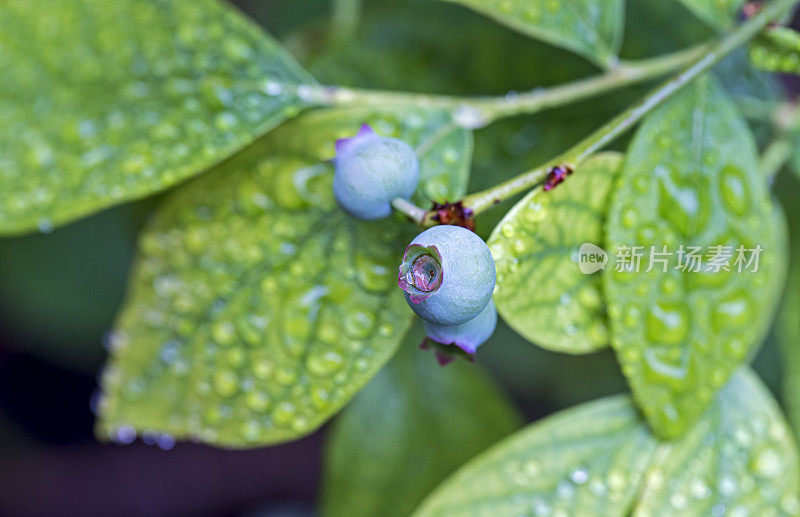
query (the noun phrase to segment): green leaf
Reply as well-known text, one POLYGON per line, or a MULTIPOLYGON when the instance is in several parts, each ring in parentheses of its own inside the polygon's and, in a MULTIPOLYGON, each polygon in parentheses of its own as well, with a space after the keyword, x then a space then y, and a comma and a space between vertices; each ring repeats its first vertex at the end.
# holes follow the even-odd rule
POLYGON ((737 19, 746 0, 680 0, 683 4, 699 18, 715 29, 723 30, 732 26, 737 19))
POLYGON ((720 393, 715 404, 679 442, 661 444, 648 468, 643 489, 633 516, 656 516, 761 515, 800 515, 800 501, 798 491, 800 484, 800 460, 790 432, 779 409, 766 388, 750 370, 741 370, 720 393))
POLYGON ((546 348, 566 353, 585 353, 608 346, 608 332, 604 305, 601 294, 601 271, 584 275, 576 262, 580 246, 586 242, 602 247, 604 243, 604 221, 611 188, 622 164, 622 154, 606 153, 593 158, 583 165, 563 184, 548 193, 537 189, 522 198, 497 226, 488 241, 496 264, 498 276, 494 298, 499 312, 512 328, 529 340, 546 348))
POLYGON ((753 66, 745 49, 738 49, 722 61, 713 69, 715 77, 719 80, 726 92, 748 120, 749 125, 757 138, 757 143, 765 145, 773 136, 773 128, 770 121, 774 112, 784 101, 785 96, 784 87, 776 75, 758 70, 753 66))
POLYGON ((629 396, 616 396, 588 403, 559 413, 524 429, 468 463, 447 480, 427 499, 416 513, 415 517, 489 515, 498 517, 524 515, 581 515, 626 516, 634 501, 645 469, 656 446, 656 441, 642 422, 629 396))
POLYGON ((712 407, 688 433, 674 442, 657 442, 626 395, 597 400, 557 414, 524 429, 471 461, 447 480, 422 504, 415 517, 454 515, 460 516, 573 515, 633 516, 792 515, 800 514, 800 459, 788 428, 775 402, 760 381, 748 370, 741 370, 720 393, 712 407))
POLYGON ((369 123, 381 133, 405 139, 420 151, 424 177, 440 177, 439 170, 447 169, 458 178, 466 175, 445 159, 456 152, 458 165, 470 146, 458 148, 440 137, 442 125, 447 123, 438 112, 340 110, 314 112, 286 124, 225 164, 169 197, 142 236, 128 298, 117 320, 111 360, 104 375, 99 434, 125 440, 134 431, 163 433, 235 447, 259 445, 290 440, 313 431, 340 408, 391 358, 412 317, 396 283, 397 265, 410 236, 400 233, 407 226, 394 217, 375 222, 358 222, 338 209, 331 190, 332 170, 330 163, 336 138, 354 134, 362 123, 369 123))
POLYGON ((755 67, 771 72, 790 73, 800 75, 800 34, 788 27, 773 27, 758 35, 752 42, 750 48, 750 59, 755 67))
POLYGON ((604 277, 613 346, 636 399, 654 430, 662 437, 676 437, 707 409, 716 392, 761 340, 771 317, 784 265, 783 226, 775 224, 763 177, 758 172, 758 162, 753 138, 732 103, 710 77, 701 78, 649 116, 635 135, 616 189, 606 231, 609 255, 631 256, 636 245, 643 256, 638 273, 625 270, 631 261, 612 260, 604 277), (698 246, 703 261, 697 273, 685 253, 698 246), (711 254, 723 259, 719 261, 731 271, 709 269, 711 254), (650 260, 651 250, 661 253, 666 245, 667 255, 650 260), (758 271, 744 266, 758 255, 758 271))
POLYGON ((445 0, 465 5, 513 29, 530 36, 567 49, 579 54, 604 67, 610 66, 617 60, 616 55, 621 46, 624 29, 624 1, 618 0, 445 0))
POLYGON ((510 402, 476 365, 459 360, 443 368, 438 365, 431 352, 422 352, 407 338, 395 358, 353 401, 336 421, 328 438, 322 501, 323 515, 392 516, 408 516, 427 494, 450 473, 468 459, 519 427, 520 418, 510 402))
POLYGON ((159 0, 148 2, 129 0, 60 0, 56 2, 6 1, 0 11, 0 130, 0 235, 39 229, 43 231, 120 202, 149 195, 188 178, 230 156, 308 104, 297 96, 297 84, 314 82, 274 40, 232 8, 216 0, 159 0))

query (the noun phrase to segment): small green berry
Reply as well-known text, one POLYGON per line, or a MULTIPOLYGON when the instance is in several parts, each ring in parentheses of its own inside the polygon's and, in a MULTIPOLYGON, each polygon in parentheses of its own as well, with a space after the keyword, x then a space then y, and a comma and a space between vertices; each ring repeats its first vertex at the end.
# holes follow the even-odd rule
POLYGON ((415 313, 425 320, 440 325, 458 325, 466 322, 477 316, 490 302, 496 279, 495 265, 489 249, 483 240, 470 230, 457 226, 439 225, 424 231, 415 238, 406 249, 399 270, 399 285, 406 293, 406 300, 415 313))
POLYGON ((477 316, 466 322, 458 325, 439 325, 423 319, 428 338, 445 345, 455 345, 468 354, 474 354, 479 346, 485 342, 494 332, 497 321, 497 313, 494 303, 492 299, 477 316))
POLYGON ((415 152, 406 142, 395 138, 380 136, 365 123, 355 137, 341 139, 336 142, 335 173, 333 183, 333 189, 337 202, 343 210, 353 217, 365 220, 373 220, 387 217, 392 212, 391 201, 395 198, 411 198, 419 182, 419 167, 415 152))

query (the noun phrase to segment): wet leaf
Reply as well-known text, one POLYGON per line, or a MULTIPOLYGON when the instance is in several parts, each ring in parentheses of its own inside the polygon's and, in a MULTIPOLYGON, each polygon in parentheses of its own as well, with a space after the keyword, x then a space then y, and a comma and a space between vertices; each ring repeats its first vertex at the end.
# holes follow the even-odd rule
POLYGON ((627 516, 636 496, 643 474, 657 442, 642 422, 629 396, 616 396, 584 404, 549 417, 518 432, 468 463, 442 484, 422 505, 415 517, 489 515, 498 517, 524 515, 580 515, 627 516))
POLYGON ((604 222, 611 188, 622 164, 622 154, 606 153, 595 157, 579 168, 561 185, 549 192, 534 190, 519 201, 497 226, 488 241, 496 263, 498 276, 494 297, 498 310, 508 324, 527 339, 545 348, 568 353, 584 353, 605 347, 608 343, 608 332, 604 305, 601 293, 601 263, 586 264, 586 274, 578 266, 578 252, 583 244, 588 243, 602 248, 604 244, 604 222))
POLYGON ((604 279, 614 348, 637 401, 657 435, 673 438, 686 430, 709 406, 715 393, 761 341, 772 315, 785 261, 784 228, 773 215, 764 180, 758 172, 756 149, 747 127, 725 94, 710 78, 702 78, 650 115, 635 135, 614 195, 607 226, 608 252, 613 256, 604 279))
POLYGON ((506 398, 477 365, 458 360, 443 368, 438 365, 431 352, 420 351, 415 345, 423 336, 417 332, 412 339, 406 339, 394 360, 351 402, 335 423, 327 442, 322 508, 325 515, 393 516, 407 516, 436 485, 465 461, 519 427, 520 417, 506 398))
POLYGON ((787 425, 776 403, 760 380, 750 370, 741 370, 718 395, 716 403, 688 433, 677 442, 660 444, 648 469, 639 502, 633 514, 638 517, 651 516, 766 515, 800 515, 800 478, 798 453, 787 425))
POLYGON ((696 16, 712 27, 722 30, 731 27, 737 19, 746 0, 679 0, 696 16))
POLYGON ((772 72, 790 73, 800 75, 800 34, 789 27, 776 27, 766 30, 753 40, 750 47, 750 60, 756 68, 772 72))
POLYGON ((526 428, 469 462, 441 485, 422 505, 414 516, 459 516, 574 515, 633 516, 680 515, 797 515, 800 511, 799 487, 800 461, 788 427, 770 394, 753 373, 745 369, 734 375, 707 413, 681 438, 668 442, 658 442, 639 415, 629 397, 619 396, 602 399, 564 411, 526 428))
POLYGON ((48 231, 58 225, 126 200, 142 197, 180 182, 230 156, 307 104, 296 95, 297 84, 314 82, 274 40, 232 8, 216 0, 158 0, 154 2, 86 0, 60 0, 56 2, 6 1, 0 11, 0 120, 0 235, 36 230, 48 231))
POLYGON ((117 321, 111 360, 103 376, 99 434, 126 441, 136 432, 162 433, 229 446, 242 447, 287 441, 313 431, 340 408, 375 375, 394 352, 412 316, 396 284, 397 266, 409 236, 400 232, 408 227, 394 217, 371 223, 352 220, 337 208, 331 189, 332 167, 329 163, 336 138, 354 134, 362 123, 368 123, 383 134, 401 137, 420 150, 424 177, 438 177, 445 168, 458 178, 467 173, 452 167, 445 157, 455 152, 459 164, 470 150, 440 138, 442 125, 431 121, 439 114, 420 111, 371 112, 352 110, 349 118, 338 112, 314 112, 286 124, 225 164, 170 196, 142 236, 130 291, 117 321))
POLYGON ((619 0, 445 0, 465 5, 496 20, 500 23, 527 35, 570 50, 587 58, 602 66, 609 66, 617 60, 616 55, 621 45, 624 31, 624 2, 619 0))

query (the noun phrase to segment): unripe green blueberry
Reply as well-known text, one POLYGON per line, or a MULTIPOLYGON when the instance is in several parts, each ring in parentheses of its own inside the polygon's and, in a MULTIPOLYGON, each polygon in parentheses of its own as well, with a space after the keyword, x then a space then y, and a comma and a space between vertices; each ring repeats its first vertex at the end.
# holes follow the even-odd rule
POLYGON ((495 265, 490 250, 483 240, 472 231, 458 226, 440 225, 431 228, 416 236, 406 249, 399 270, 399 285, 406 293, 406 300, 417 315, 430 322, 441 325, 456 325, 464 323, 478 315, 487 305, 491 299, 496 279, 495 265))
POLYGON ((494 332, 497 321, 497 313, 494 303, 492 299, 478 315, 464 323, 457 325, 439 325, 423 319, 428 338, 442 344, 459 346, 465 353, 474 354, 479 346, 485 342, 494 332))
POLYGON ((405 142, 395 138, 380 136, 373 131, 370 126, 365 123, 355 137, 341 139, 336 142, 335 173, 333 183, 334 194, 340 207, 353 217, 365 220, 373 220, 387 217, 392 212, 391 201, 395 198, 410 198, 415 191, 419 181, 419 168, 415 151, 405 142))

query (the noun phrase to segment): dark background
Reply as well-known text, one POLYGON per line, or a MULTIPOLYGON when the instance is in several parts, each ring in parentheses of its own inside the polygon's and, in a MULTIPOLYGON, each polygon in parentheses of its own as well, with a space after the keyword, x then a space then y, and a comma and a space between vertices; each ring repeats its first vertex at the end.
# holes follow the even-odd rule
MULTIPOLYGON (((325 429, 290 444, 247 451, 229 451, 190 443, 151 445, 138 441, 126 447, 96 442, 92 432, 97 376, 106 355, 102 341, 122 300, 136 235, 157 202, 157 197, 118 207, 46 234, 0 240, 0 514, 76 514, 80 515, 181 514, 303 515, 312 513, 320 476, 320 456, 325 429)), ((324 82, 460 93, 494 93, 555 83, 594 71, 581 59, 518 36, 456 6, 421 0, 402 2, 367 2, 366 17, 372 29, 361 29, 354 43, 326 49, 324 30, 329 3, 319 0, 240 0, 236 3, 282 41, 324 82)), ((546 352, 522 340, 502 324, 494 338, 480 350, 479 361, 500 381, 530 421, 579 402, 627 389, 610 352, 574 357, 546 352)), ((478 132, 472 189, 484 187, 562 150, 645 91, 638 87, 566 110, 559 110, 478 132)), ((665 51, 708 36, 686 11, 680 23, 664 14, 642 11, 641 1, 630 1, 625 56, 636 57, 665 51)), ((776 393, 781 379, 776 348, 770 337, 755 360, 756 369, 776 393)), ((779 179, 783 199, 797 199, 798 183, 784 173, 779 179)), ((499 208, 479 221, 479 232, 487 233, 504 210, 499 208)), ((783 79, 784 87, 796 94, 798 83, 783 79)))

